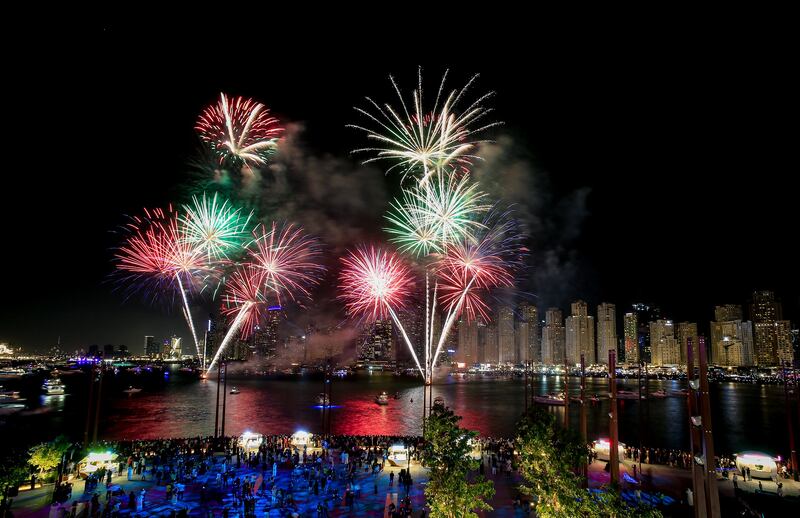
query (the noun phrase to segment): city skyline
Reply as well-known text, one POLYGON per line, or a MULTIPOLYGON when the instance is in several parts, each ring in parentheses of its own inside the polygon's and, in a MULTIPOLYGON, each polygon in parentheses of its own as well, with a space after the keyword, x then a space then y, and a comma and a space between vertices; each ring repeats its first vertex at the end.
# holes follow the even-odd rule
MULTIPOLYGON (((617 62, 595 83, 578 68, 565 74, 556 63, 541 61, 542 81, 522 85, 505 66, 480 63, 450 70, 454 86, 480 71, 479 88, 496 93, 492 103, 504 125, 492 130, 485 152, 493 177, 477 166, 475 177, 490 194, 513 204, 529 238, 527 269, 516 284, 542 312, 556 305, 567 313, 571 302, 582 298, 593 308, 607 300, 624 309, 639 301, 655 301, 677 321, 703 321, 715 305, 744 300, 753 289, 776 289, 793 321, 800 307, 800 278, 786 238, 797 232, 793 207, 796 179, 782 175, 786 158, 782 134, 764 119, 775 96, 759 96, 760 87, 735 81, 719 92, 711 106, 663 79, 666 62, 635 71, 617 62), (735 249, 704 229, 730 229, 742 238, 735 249), (706 126, 687 127, 685 121, 700 111, 708 118, 706 126), (730 114, 728 99, 759 109, 730 114), (626 88, 632 78, 659 77, 639 89, 626 88), (731 178, 746 178, 747 189, 731 178)), ((350 63, 287 67, 279 82, 261 76, 223 77, 197 76, 155 54, 135 60, 123 36, 113 34, 91 34, 98 51, 85 63, 84 78, 99 87, 97 93, 71 84, 48 94, 49 106, 60 106, 76 134, 95 134, 95 156, 81 164, 80 174, 49 174, 45 189, 37 175, 20 175, 20 193, 36 193, 33 211, 28 195, 10 197, 1 207, 8 242, 20 250, 38 250, 42 241, 30 228, 43 228, 69 215, 73 231, 51 233, 47 246, 56 254, 30 253, 23 262, 6 253, 0 260, 5 271, 13 271, 5 287, 13 295, 0 300, 0 340, 28 348, 46 348, 60 337, 65 345, 112 342, 134 346, 144 334, 168 335, 182 330, 180 309, 168 314, 112 291, 110 259, 119 243, 118 228, 143 208, 187 201, 187 186, 195 182, 199 141, 192 129, 202 106, 215 102, 222 90, 263 100, 287 123, 286 153, 275 156, 275 166, 322 191, 316 199, 298 185, 290 185, 300 219, 331 221, 319 232, 331 259, 360 238, 385 240, 381 216, 396 193, 395 177, 361 164, 351 153, 358 136, 344 127, 357 119, 353 108, 366 94, 393 95, 386 76, 392 72, 403 85, 414 84, 416 67, 350 63), (154 89, 145 79, 159 69, 163 89, 154 89), (148 153, 127 152, 131 144, 146 142, 148 153), (22 214, 31 215, 26 225, 11 225, 22 214), (125 116, 106 107, 119 104, 125 116), (337 77, 320 88, 320 78, 337 77)), ((52 141, 54 155, 72 156, 74 145, 67 138, 52 141)), ((439 77, 447 67, 424 64, 427 77, 439 77)), ((203 303, 193 312, 205 316, 216 304, 203 303)), ((43 77, 31 92, 41 94, 50 83, 43 77)), ((335 303, 318 310, 338 319, 335 303)), ((31 102, 34 112, 47 106, 31 102)), ((316 298, 331 299, 330 290, 316 298)), ((334 271, 325 283, 333 286, 334 271)), ((43 72, 30 70, 33 79, 43 72)))

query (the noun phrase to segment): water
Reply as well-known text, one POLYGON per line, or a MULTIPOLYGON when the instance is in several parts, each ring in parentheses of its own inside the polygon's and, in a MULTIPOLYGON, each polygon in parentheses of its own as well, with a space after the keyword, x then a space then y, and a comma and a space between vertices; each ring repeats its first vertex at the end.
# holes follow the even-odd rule
MULTIPOLYGON (((108 375, 103 388, 103 401, 98 437, 108 439, 175 437, 213 434, 217 380, 199 381, 174 371, 166 373, 108 375), (143 388, 142 392, 130 395, 121 392, 131 384, 143 388)), ((332 387, 332 432, 339 434, 419 434, 421 429, 422 386, 418 382, 382 374, 370 375, 363 374, 351 379, 335 380, 332 387), (373 399, 382 391, 400 395, 386 406, 378 406, 373 399)), ((313 432, 322 430, 322 412, 316 398, 322 390, 322 380, 305 378, 281 380, 243 378, 228 381, 228 389, 237 386, 242 393, 227 396, 226 434, 237 434, 249 430, 268 434, 293 432, 302 429, 313 432)), ((788 450, 783 387, 719 382, 711 386, 714 434, 717 451, 731 453, 744 450, 755 450, 784 455, 788 450)), ((461 426, 491 436, 512 436, 516 421, 524 410, 524 381, 520 379, 498 380, 448 378, 433 387, 433 396, 443 396, 446 404, 462 417, 461 426)), ((28 397, 29 409, 15 416, 0 418, 3 436, 26 442, 48 438, 61 432, 79 439, 83 437, 87 409, 88 381, 84 374, 63 377, 69 391, 65 397, 47 398, 37 395, 41 379, 22 382, 23 396, 28 397)), ((620 400, 620 440, 626 444, 685 449, 689 447, 686 400, 682 397, 642 401, 620 400)), ((603 399, 599 404, 586 405, 589 438, 608 436, 609 402, 603 399)), ((563 377, 537 377, 533 381, 534 390, 539 394, 563 390, 563 377)), ((587 378, 587 394, 607 395, 607 379, 587 378)), ((685 386, 684 382, 649 380, 649 390, 677 390, 685 386)), ((573 404, 570 409, 570 423, 577 428, 579 421, 579 405, 573 404)), ((619 390, 636 390, 636 380, 619 380, 619 390)), ((571 394, 579 395, 578 378, 571 378, 571 394)), ((563 421, 564 407, 548 407, 563 421)), ((2 381, 9 389, 14 382, 2 381)))

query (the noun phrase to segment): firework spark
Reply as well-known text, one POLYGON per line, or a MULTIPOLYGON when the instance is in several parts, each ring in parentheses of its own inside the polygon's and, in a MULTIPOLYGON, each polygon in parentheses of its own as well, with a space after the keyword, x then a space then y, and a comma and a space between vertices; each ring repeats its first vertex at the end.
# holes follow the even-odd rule
POLYGON ((252 265, 263 273, 263 286, 272 293, 277 303, 282 305, 283 299, 287 297, 294 301, 310 296, 310 289, 318 283, 325 269, 320 263, 321 251, 317 240, 304 234, 301 228, 291 224, 282 227, 273 222, 269 229, 262 224, 253 231, 254 239, 249 245, 248 258, 252 265))
POLYGON ((187 290, 194 289, 199 285, 204 286, 213 272, 207 264, 200 248, 188 242, 182 231, 177 214, 170 209, 166 212, 160 209, 145 212, 145 218, 135 218, 128 228, 131 234, 115 255, 117 270, 123 273, 125 282, 129 284, 131 290, 148 293, 151 301, 169 294, 179 294, 183 305, 183 312, 192 333, 197 351, 199 356, 200 349, 187 298, 187 290))
POLYGON ((478 76, 473 76, 461 90, 454 90, 444 96, 447 70, 443 76, 432 109, 427 112, 423 102, 422 73, 421 67, 418 72, 418 88, 413 92, 410 110, 394 78, 390 75, 390 80, 399 100, 401 109, 397 110, 388 104, 382 106, 367 96, 368 109, 354 108, 367 118, 371 127, 356 125, 348 126, 364 131, 368 139, 375 142, 374 146, 357 149, 353 153, 367 153, 376 155, 365 160, 364 164, 386 159, 395 162, 387 172, 399 169, 404 177, 420 173, 419 184, 424 185, 432 175, 447 167, 468 166, 475 159, 474 148, 484 140, 476 139, 477 134, 500 123, 494 122, 485 122, 485 118, 492 110, 484 106, 484 102, 494 94, 490 92, 483 95, 459 112, 458 105, 478 76))
POLYGON ((353 316, 362 315, 374 320, 387 318, 390 314, 390 309, 396 311, 403 307, 412 291, 414 283, 411 271, 396 253, 373 247, 359 247, 342 260, 344 267, 340 275, 340 284, 341 294, 339 298, 344 301, 348 313, 353 316))
POLYGON ((239 208, 234 208, 228 200, 224 200, 215 193, 212 198, 203 193, 202 197, 193 196, 191 205, 184 205, 185 215, 181 217, 182 228, 184 236, 189 245, 198 248, 206 254, 208 261, 227 259, 241 249, 248 235, 247 228, 253 213, 245 215, 239 208))
POLYGON ((241 97, 230 99, 222 92, 219 102, 206 108, 199 117, 195 127, 201 139, 209 145, 221 164, 230 159, 241 161, 248 165, 263 165, 276 148, 278 138, 282 135, 283 129, 277 119, 269 115, 269 110, 262 104, 252 99, 241 97))

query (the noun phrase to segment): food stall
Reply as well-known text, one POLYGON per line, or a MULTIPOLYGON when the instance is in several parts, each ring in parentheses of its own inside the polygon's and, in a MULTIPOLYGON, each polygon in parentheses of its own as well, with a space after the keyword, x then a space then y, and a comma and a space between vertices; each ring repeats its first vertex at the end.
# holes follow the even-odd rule
MULTIPOLYGON (((596 455, 596 459, 606 461, 610 460, 610 444, 609 439, 601 438, 593 443, 592 450, 596 455)), ((618 458, 621 462, 624 457, 625 444, 620 442, 618 445, 618 458)))
POLYGON ((387 459, 392 466, 405 466, 409 461, 409 450, 405 445, 401 444, 396 444, 391 446, 390 446, 387 459))
POLYGON ((777 465, 774 457, 760 452, 744 452, 736 454, 736 467, 743 476, 749 467, 751 478, 770 479, 777 474, 777 465))
POLYGON ((299 449, 306 447, 311 447, 311 444, 310 444, 312 436, 309 432, 303 431, 296 431, 291 437, 291 444, 295 447, 299 449))
POLYGON ((264 438, 262 434, 260 434, 248 431, 245 431, 239 438, 238 443, 239 447, 243 449, 247 453, 258 451, 259 447, 263 444, 264 438))
POLYGON ((117 457, 115 453, 108 451, 104 452, 90 452, 85 458, 81 460, 78 466, 78 472, 81 477, 85 478, 102 468, 111 469, 116 467, 115 461, 117 457))

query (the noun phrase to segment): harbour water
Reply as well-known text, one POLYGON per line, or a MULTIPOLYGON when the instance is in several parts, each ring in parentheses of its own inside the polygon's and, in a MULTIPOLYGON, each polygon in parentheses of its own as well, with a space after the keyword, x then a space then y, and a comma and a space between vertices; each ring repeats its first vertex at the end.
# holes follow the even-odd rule
MULTIPOLYGON (((173 370, 148 376, 123 373, 105 376, 98 436, 103 439, 178 437, 214 434, 216 379, 200 380, 173 370), (132 384, 143 389, 135 393, 124 393, 132 384)), ((420 382, 387 374, 362 375, 333 381, 331 432, 341 434, 378 434, 411 435, 421 432, 423 388, 420 382), (374 397, 384 390, 392 396, 388 405, 376 405, 374 397)), ((268 434, 291 433, 299 429, 315 432, 322 430, 322 410, 317 401, 323 380, 311 378, 270 379, 249 377, 228 380, 228 393, 236 385, 240 393, 227 395, 226 434, 238 434, 248 429, 268 434)), ((783 386, 723 382, 711 385, 716 451, 730 453, 745 450, 758 450, 779 455, 788 452, 783 386)), ((488 436, 511 436, 526 404, 523 379, 493 379, 447 377, 434 384, 433 396, 440 396, 462 419, 462 426, 488 436)), ((27 441, 63 433, 80 440, 83 436, 87 414, 88 378, 84 373, 64 377, 66 396, 43 396, 38 389, 42 381, 29 381, 18 388, 27 401, 26 410, 0 418, 2 436, 27 441)), ((633 445, 688 449, 687 403, 683 396, 658 399, 620 401, 620 441, 633 445)), ((599 394, 601 402, 586 405, 589 438, 607 437, 609 407, 606 378, 587 378, 587 395, 599 394)), ((564 377, 533 377, 532 386, 537 395, 564 390, 564 377)), ((685 387, 685 382, 672 380, 649 380, 649 390, 676 391, 685 387)), ((579 420, 579 404, 570 406, 570 423, 577 428, 579 420)), ((620 380, 619 390, 637 390, 636 380, 620 380)), ((570 377, 570 394, 579 395, 579 379, 570 377)), ((547 407, 563 419, 564 407, 547 407)))

